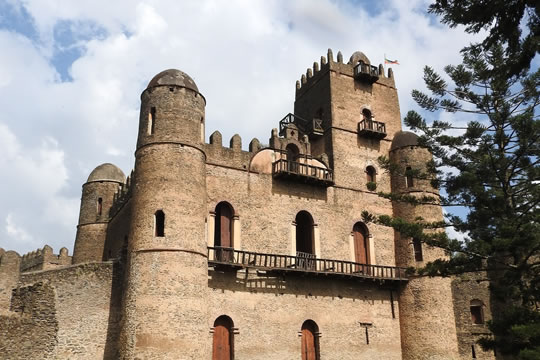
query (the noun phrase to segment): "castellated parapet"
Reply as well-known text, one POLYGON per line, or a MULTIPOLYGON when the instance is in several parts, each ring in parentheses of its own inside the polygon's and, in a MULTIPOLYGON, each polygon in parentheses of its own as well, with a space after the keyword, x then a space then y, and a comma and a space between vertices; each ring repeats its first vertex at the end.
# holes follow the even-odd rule
POLYGON ((427 149, 418 146, 416 135, 401 131, 400 111, 393 70, 373 65, 365 54, 355 51, 346 63, 342 53, 329 51, 296 82, 294 111, 279 118, 264 144, 260 141, 244 139, 237 133, 227 140, 216 129, 205 143, 206 101, 193 79, 181 70, 170 69, 157 74, 142 93, 135 163, 128 177, 116 166, 107 162, 95 168, 83 186, 73 258, 62 248, 57 256, 48 246, 23 256, 0 249, 0 353, 15 359, 278 359, 470 359, 468 350, 482 327, 470 324, 471 314, 489 310, 486 288, 466 279, 455 279, 453 289, 449 280, 408 276, 405 267, 421 267, 425 262, 446 256, 443 252, 408 239, 384 226, 362 223, 362 212, 398 216, 411 220, 421 214, 427 222, 442 219, 440 206, 412 207, 377 196, 377 191, 439 196, 427 179, 408 178, 409 171, 391 176, 380 168, 377 159, 384 155, 405 169, 422 170, 432 157, 427 149), (470 296, 473 291, 483 292, 481 300, 470 296))

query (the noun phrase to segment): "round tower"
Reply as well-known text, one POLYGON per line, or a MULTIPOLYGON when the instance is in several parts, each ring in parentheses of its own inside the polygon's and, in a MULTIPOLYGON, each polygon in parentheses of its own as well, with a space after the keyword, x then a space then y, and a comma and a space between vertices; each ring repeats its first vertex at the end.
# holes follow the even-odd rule
POLYGON ((73 256, 73 264, 88 262, 102 261, 107 228, 109 219, 109 211, 112 205, 115 193, 117 192, 119 185, 124 184, 126 177, 120 168, 108 162, 97 167, 92 171, 82 189, 81 205, 73 256))
MULTIPOLYGON (((450 278, 441 278, 417 277, 410 279, 406 286, 401 289, 399 297, 399 306, 402 353, 403 359, 417 360, 422 359, 455 359, 459 358, 454 314, 453 309, 450 278)), ((433 158, 429 150, 418 145, 418 137, 414 133, 399 131, 394 136, 390 151, 390 159, 392 163, 397 165, 400 170, 393 174, 391 179, 392 193, 407 194, 414 196, 439 196, 438 191, 432 187, 429 179, 420 179, 410 174, 416 170, 425 172, 426 164, 433 158)), ((402 267, 423 267, 427 262, 446 257, 444 251, 439 248, 430 247, 414 239, 395 233, 396 265, 402 267)), ((395 217, 399 217, 411 222, 418 217, 422 217, 426 222, 442 221, 443 217, 440 206, 428 205, 415 206, 405 203, 393 202, 393 212, 395 217)))
POLYGON ((206 194, 205 156, 203 144, 205 101, 193 80, 186 74, 178 70, 166 70, 155 76, 141 95, 141 107, 135 166, 132 188, 132 219, 128 248, 128 267, 125 297, 125 313, 120 348, 122 359, 149 358, 172 359, 208 359, 212 350, 208 335, 207 312, 207 246, 205 238, 206 194))

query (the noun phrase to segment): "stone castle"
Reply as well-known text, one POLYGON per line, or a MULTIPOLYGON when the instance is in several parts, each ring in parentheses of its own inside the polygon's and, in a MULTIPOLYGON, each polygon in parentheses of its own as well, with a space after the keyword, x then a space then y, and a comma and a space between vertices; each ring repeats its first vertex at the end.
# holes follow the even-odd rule
POLYGON ((268 146, 253 138, 245 152, 239 136, 234 134, 227 148, 216 130, 205 143, 205 99, 193 80, 180 70, 167 70, 155 75, 142 94, 134 170, 128 177, 113 164, 98 165, 82 188, 81 205, 73 256, 63 247, 57 256, 49 246, 21 257, 17 253, 0 249, 0 359, 383 359, 495 359, 494 354, 482 351, 475 340, 489 333, 484 322, 490 318, 488 286, 479 273, 454 279, 411 276, 404 270, 446 256, 444 252, 376 224, 362 223, 362 211, 412 220, 419 216, 430 222, 443 219, 440 207, 429 205, 414 207, 379 197, 376 191, 406 193, 415 196, 437 193, 428 180, 412 177, 413 169, 422 169, 431 156, 412 133, 402 131, 396 86, 392 70, 372 65, 364 54, 356 51, 346 63, 339 52, 335 61, 331 50, 296 82, 294 114, 287 114, 271 132, 268 146), (402 170, 401 175, 385 173, 376 160, 383 154, 402 170))

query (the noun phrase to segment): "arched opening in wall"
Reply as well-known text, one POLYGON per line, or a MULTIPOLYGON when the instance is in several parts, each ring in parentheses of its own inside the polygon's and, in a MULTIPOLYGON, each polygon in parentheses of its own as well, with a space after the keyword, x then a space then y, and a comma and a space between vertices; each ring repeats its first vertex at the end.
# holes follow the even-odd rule
POLYGON ((300 211, 296 216, 295 220, 296 226, 296 245, 297 267, 302 268, 311 269, 315 267, 315 256, 314 235, 313 231, 314 223, 312 216, 306 211, 300 211))
POLYGON ((358 221, 353 227, 353 235, 355 258, 355 262, 362 264, 371 264, 369 256, 370 251, 369 246, 369 233, 367 228, 365 224, 358 221))
POLYGON ((368 183, 376 183, 376 171, 374 167, 372 166, 367 166, 366 169, 366 179, 368 183))
POLYGON ((201 127, 201 142, 204 143, 205 139, 205 128, 204 117, 201 117, 200 123, 201 127))
POLYGON ((414 237, 412 241, 414 254, 415 261, 419 262, 423 261, 423 254, 422 243, 419 239, 415 238, 414 237))
POLYGON ((362 111, 362 116, 364 124, 363 128, 373 130, 372 114, 370 110, 366 108, 365 107, 362 111))
POLYGON ((307 320, 302 324, 301 331, 301 350, 302 360, 320 360, 319 337, 319 329, 316 323, 312 320, 307 320))
POLYGON ((154 235, 157 237, 164 237, 165 235, 165 230, 164 232, 165 224, 165 213, 161 210, 157 210, 154 217, 155 223, 155 228, 154 235))
POLYGON ((215 253, 216 259, 222 261, 226 261, 232 259, 233 253, 232 249, 234 245, 233 240, 233 230, 234 208, 227 202, 221 202, 216 205, 215 212, 214 242, 214 246, 218 248, 215 253))
POLYGON ((155 107, 151 107, 148 117, 148 134, 150 135, 154 134, 155 128, 156 113, 156 109, 155 107))
POLYGON ((294 144, 288 144, 286 147, 286 151, 287 163, 288 171, 296 173, 300 172, 299 171, 299 167, 298 163, 299 153, 300 153, 298 147, 294 144))
POLYGON ((233 331, 234 325, 232 319, 226 315, 222 315, 217 318, 214 323, 213 336, 213 351, 212 360, 234 360, 234 335, 233 331))
POLYGON ((484 324, 483 302, 482 301, 477 299, 473 299, 470 303, 470 307, 471 319, 473 324, 478 325, 484 324))
POLYGON ((97 203, 97 215, 100 216, 102 215, 103 200, 100 196, 100 198, 98 198, 97 203))
POLYGON ((406 167, 405 175, 406 177, 406 187, 409 188, 413 187, 414 185, 414 181, 412 173, 412 168, 410 167, 406 167))

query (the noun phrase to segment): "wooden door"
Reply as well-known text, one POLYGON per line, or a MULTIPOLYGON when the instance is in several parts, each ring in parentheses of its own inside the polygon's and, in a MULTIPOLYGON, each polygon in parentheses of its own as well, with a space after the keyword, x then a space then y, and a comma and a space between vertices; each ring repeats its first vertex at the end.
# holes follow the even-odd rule
POLYGON ((231 209, 227 206, 222 206, 220 210, 220 246, 225 247, 232 247, 231 234, 232 218, 232 214, 231 209))
POLYGON ((316 341, 314 333, 307 327, 302 328, 302 360, 317 360, 316 345, 316 341))
POLYGON ((231 351, 231 337, 229 324, 224 320, 218 318, 215 323, 213 339, 213 355, 212 360, 232 360, 231 351))
POLYGON ((369 264, 369 254, 368 238, 367 233, 360 224, 354 226, 353 233, 354 238, 355 260, 358 263, 365 264, 369 264))

